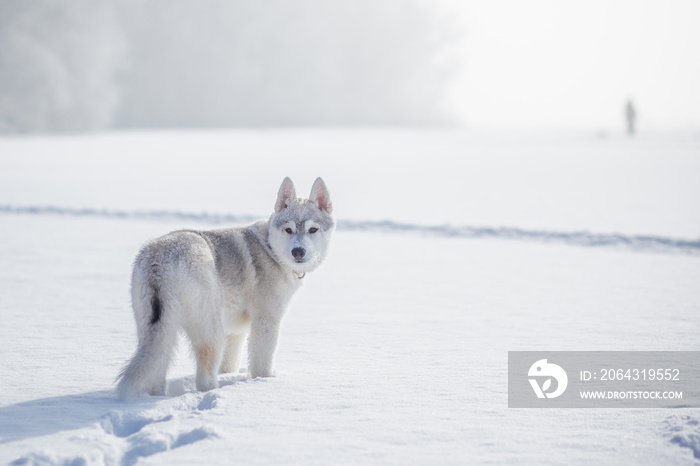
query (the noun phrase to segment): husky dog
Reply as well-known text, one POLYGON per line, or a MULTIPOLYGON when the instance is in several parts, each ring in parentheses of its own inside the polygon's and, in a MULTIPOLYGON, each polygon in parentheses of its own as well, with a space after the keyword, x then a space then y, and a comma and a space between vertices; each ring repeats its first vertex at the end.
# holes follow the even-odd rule
POLYGON ((165 395, 167 369, 181 329, 190 340, 197 364, 196 386, 199 391, 206 391, 218 387, 217 373, 238 373, 240 354, 248 335, 248 369, 251 377, 268 377, 273 375, 273 360, 282 318, 293 295, 299 288, 306 273, 315 269, 325 257, 335 225, 329 193, 322 179, 318 178, 313 185, 309 199, 297 199, 292 181, 286 177, 279 190, 273 213, 269 219, 259 221, 250 226, 209 231, 176 231, 149 242, 141 250, 135 259, 131 284, 132 304, 138 332, 138 346, 134 356, 118 376, 118 396, 123 399, 134 398, 146 392, 152 395, 165 395))

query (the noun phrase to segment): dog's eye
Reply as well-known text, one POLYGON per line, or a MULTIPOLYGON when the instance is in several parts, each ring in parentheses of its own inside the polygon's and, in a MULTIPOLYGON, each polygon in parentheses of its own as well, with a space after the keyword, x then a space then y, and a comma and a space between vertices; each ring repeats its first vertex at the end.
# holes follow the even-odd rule
POLYGON ((293 234, 293 230, 290 228, 286 228, 285 231, 288 234, 293 234))
POLYGON ((313 227, 309 229, 309 233, 314 234, 312 233, 316 233, 318 230, 318 229, 319 228, 313 227))

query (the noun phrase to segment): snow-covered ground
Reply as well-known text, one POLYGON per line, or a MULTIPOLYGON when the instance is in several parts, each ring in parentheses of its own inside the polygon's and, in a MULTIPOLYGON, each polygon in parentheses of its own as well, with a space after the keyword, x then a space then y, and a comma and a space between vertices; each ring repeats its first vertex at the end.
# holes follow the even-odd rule
POLYGON ((509 409, 507 405, 507 352, 515 350, 700 350, 698 322, 700 307, 700 182, 700 137, 654 136, 632 140, 610 136, 475 133, 443 130, 298 130, 114 133, 101 135, 1 139, 0 149, 0 462, 20 464, 198 464, 695 464, 700 456, 700 412, 696 409, 509 409), (288 174, 304 194, 318 174, 328 183, 340 223, 327 263, 306 278, 285 319, 277 357, 277 378, 250 380, 244 374, 221 376, 222 388, 201 394, 192 387, 193 364, 184 345, 169 378, 170 397, 118 403, 112 396, 113 379, 136 345, 128 292, 131 260, 144 241, 179 227, 210 228, 269 214, 280 182, 288 174))

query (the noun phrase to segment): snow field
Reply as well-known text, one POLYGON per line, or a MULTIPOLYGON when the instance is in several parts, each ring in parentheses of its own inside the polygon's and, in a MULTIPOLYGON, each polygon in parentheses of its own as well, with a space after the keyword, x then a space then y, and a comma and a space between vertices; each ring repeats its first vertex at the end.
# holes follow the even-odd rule
POLYGON ((695 200, 699 198, 700 137, 654 134, 633 139, 613 136, 604 139, 588 133, 517 133, 416 129, 299 129, 107 133, 75 137, 59 136, 0 138, 0 205, 108 209, 132 212, 160 210, 200 213, 269 216, 272 197, 286 175, 293 179, 300 195, 307 195, 314 178, 321 175, 330 189, 339 220, 388 220, 419 225, 442 225, 484 227, 504 227, 561 232, 589 231, 602 234, 649 235, 696 240, 700 237, 700 221, 695 200))
POLYGON ((285 318, 277 359, 278 377, 254 381, 241 376, 222 376, 222 388, 205 394, 192 391, 193 363, 184 349, 171 373, 169 391, 185 395, 123 403, 113 400, 110 382, 136 346, 128 301, 129 262, 144 239, 175 228, 211 225, 175 225, 165 222, 4 214, 2 231, 3 283, 7 283, 1 333, 3 383, 0 412, 0 459, 42 464, 164 462, 182 464, 200 461, 313 464, 334 463, 412 464, 473 462, 691 464, 693 442, 699 432, 695 410, 513 410, 507 408, 507 351, 525 349, 591 350, 620 349, 697 350, 692 322, 700 293, 694 283, 700 272, 698 257, 494 240, 459 239, 338 231, 328 261, 307 279, 285 318))
POLYGON ((557 137, 513 137, 444 131, 352 130, 283 130, 159 133, 0 139, 0 234, 0 463, 29 464, 473 464, 696 464, 700 458, 700 416, 696 409, 515 410, 507 408, 507 352, 515 350, 697 350, 700 260, 695 250, 700 224, 696 207, 699 142, 695 139, 594 139, 573 135, 557 137), (289 174, 303 196, 318 174, 328 183, 338 218, 356 222, 336 232, 328 260, 311 275, 292 302, 283 326, 277 356, 277 378, 250 380, 243 373, 222 375, 220 389, 198 394, 193 387, 194 365, 184 344, 169 374, 169 397, 153 397, 126 403, 113 399, 113 379, 136 347, 128 290, 131 264, 142 243, 177 228, 220 228, 213 214, 224 214, 223 220, 269 215, 278 185, 289 174), (508 235, 450 237, 451 227, 504 227, 555 233, 554 237, 507 239, 508 235), (682 247, 647 247, 627 240, 638 234, 691 241, 682 247), (607 248, 571 244, 594 244, 597 234, 623 234, 607 248), (370 222, 387 219, 410 226, 379 231, 370 222), (126 212, 122 215, 79 214, 84 208, 126 212), (159 218, 138 213, 165 210, 176 213, 159 218))

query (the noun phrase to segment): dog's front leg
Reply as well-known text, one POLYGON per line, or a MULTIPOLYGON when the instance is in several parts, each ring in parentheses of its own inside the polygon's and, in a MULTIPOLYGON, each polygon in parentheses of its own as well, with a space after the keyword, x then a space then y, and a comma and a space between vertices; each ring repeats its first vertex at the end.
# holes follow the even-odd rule
POLYGON ((280 324, 280 320, 267 317, 259 317, 252 322, 250 335, 248 345, 248 354, 249 358, 248 365, 251 377, 270 377, 274 375, 273 368, 273 362, 279 334, 280 324))

